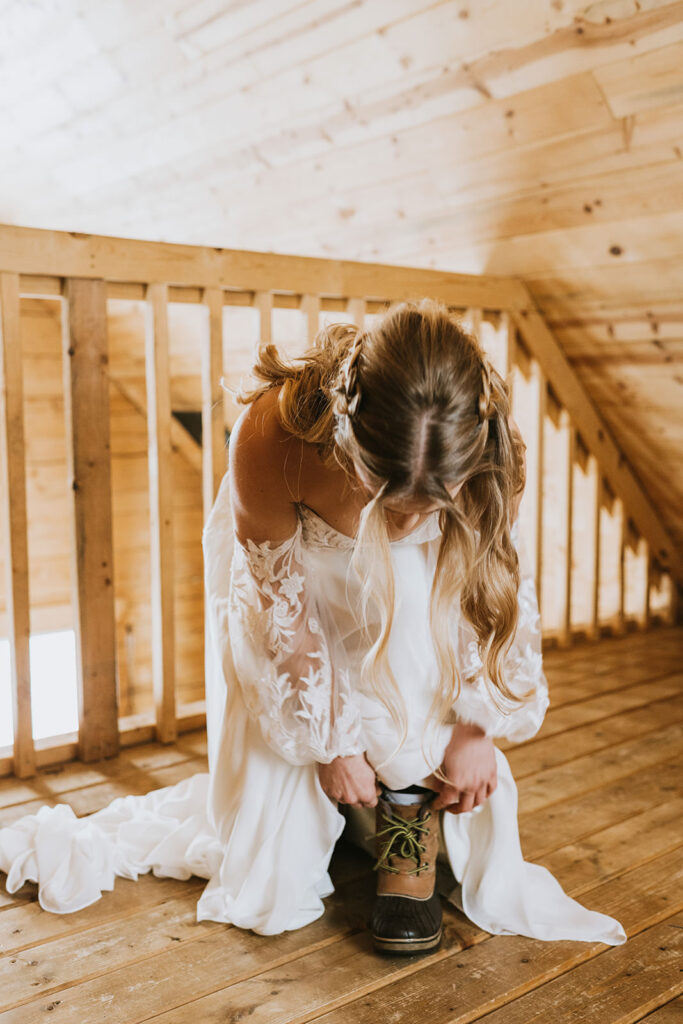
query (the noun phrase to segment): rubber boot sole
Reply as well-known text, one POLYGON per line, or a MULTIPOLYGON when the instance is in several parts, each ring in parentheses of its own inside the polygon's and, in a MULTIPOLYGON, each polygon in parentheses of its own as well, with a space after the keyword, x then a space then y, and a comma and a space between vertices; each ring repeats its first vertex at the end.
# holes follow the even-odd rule
POLYGON ((434 935, 420 938, 387 938, 373 935, 373 946, 376 951, 396 955, 408 955, 416 953, 432 951, 440 945, 442 937, 442 926, 434 935))

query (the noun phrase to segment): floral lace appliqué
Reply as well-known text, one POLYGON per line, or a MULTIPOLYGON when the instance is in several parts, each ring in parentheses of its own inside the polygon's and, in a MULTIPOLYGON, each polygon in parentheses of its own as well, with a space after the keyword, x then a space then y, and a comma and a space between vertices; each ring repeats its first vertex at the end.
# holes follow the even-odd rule
POLYGON ((294 764, 327 763, 337 756, 362 752, 360 716, 353 704, 350 674, 342 648, 336 647, 333 659, 328 640, 320 623, 311 582, 307 577, 301 520, 294 535, 281 543, 247 541, 243 545, 236 537, 232 564, 229 606, 229 624, 233 657, 247 709, 258 722, 269 745, 286 760, 294 764))

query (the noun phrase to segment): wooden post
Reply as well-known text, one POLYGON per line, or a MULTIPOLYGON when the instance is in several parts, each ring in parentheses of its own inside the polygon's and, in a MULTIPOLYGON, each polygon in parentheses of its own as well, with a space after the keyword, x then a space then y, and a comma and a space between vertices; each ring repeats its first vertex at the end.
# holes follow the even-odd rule
POLYGON ((301 296, 300 308, 306 318, 306 332, 307 346, 312 348, 315 344, 320 327, 320 316, 321 304, 320 297, 316 294, 305 294, 301 296))
POLYGON ((0 273, 0 492, 3 504, 0 516, 4 525, 5 574, 14 739, 13 750, 13 771, 20 779, 35 775, 35 756, 32 731, 30 672, 30 619, 24 429, 23 418, 23 382, 20 325, 19 276, 13 273, 0 273))
POLYGON ((560 414, 560 429, 563 443, 564 459, 563 475, 564 479, 564 490, 563 501, 564 509, 562 523, 564 558, 564 585, 562 599, 562 611, 559 640, 561 646, 568 646, 572 643, 571 624, 572 540, 574 455, 576 434, 567 410, 563 407, 560 414))
POLYGON ((156 283, 148 285, 146 291, 145 352, 147 403, 149 478, 152 628, 152 663, 157 739, 166 744, 176 740, 174 583, 172 466, 168 318, 168 285, 156 283))
POLYGON ((221 289, 204 289, 203 300, 207 310, 207 328, 202 337, 201 350, 202 432, 202 467, 203 523, 207 520, 223 476, 227 468, 227 455, 225 439, 225 426, 226 420, 224 403, 225 393, 220 383, 223 361, 223 293, 221 289))
POLYGON ((119 750, 115 612, 114 595, 108 356, 106 309, 106 282, 100 279, 69 278, 65 281, 63 296, 63 365, 68 477, 73 499, 71 504, 72 538, 72 580, 74 596, 79 712, 79 757, 85 762, 116 755, 119 750))

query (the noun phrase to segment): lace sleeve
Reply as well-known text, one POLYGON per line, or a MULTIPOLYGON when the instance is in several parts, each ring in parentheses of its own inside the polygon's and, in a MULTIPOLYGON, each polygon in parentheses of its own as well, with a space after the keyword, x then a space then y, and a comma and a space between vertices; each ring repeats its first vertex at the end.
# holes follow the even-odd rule
POLYGON ((461 620, 459 648, 463 659, 464 682, 453 709, 457 720, 478 725, 491 737, 504 737, 517 743, 534 736, 542 724, 549 703, 547 682, 543 671, 541 647, 541 624, 534 579, 528 564, 517 520, 512 527, 511 536, 520 560, 520 584, 518 592, 519 615, 517 629, 504 661, 505 679, 511 690, 520 696, 531 689, 534 694, 523 704, 514 704, 497 694, 494 701, 484 675, 478 640, 470 624, 461 620))
POLYGON ((231 571, 229 607, 229 630, 235 667, 248 712, 259 724, 264 738, 274 751, 291 764, 328 763, 338 756, 363 752, 360 716, 352 701, 352 686, 342 647, 327 636, 321 622, 320 600, 306 567, 300 520, 295 535, 272 547, 270 541, 241 543, 236 536, 231 571))

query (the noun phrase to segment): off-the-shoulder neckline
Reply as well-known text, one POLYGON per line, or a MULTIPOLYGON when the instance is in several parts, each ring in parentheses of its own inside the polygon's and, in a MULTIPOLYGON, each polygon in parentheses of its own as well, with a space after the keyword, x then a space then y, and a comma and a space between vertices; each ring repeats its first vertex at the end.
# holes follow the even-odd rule
MULTIPOLYGON (((296 529, 291 536, 280 541, 275 542, 268 540, 257 542, 249 538, 243 543, 239 538, 233 529, 234 540, 241 548, 247 552, 254 550, 268 551, 271 555, 291 544, 298 538, 303 526, 303 519, 298 516, 296 529)), ((303 502, 297 502, 299 506, 303 508, 322 525, 325 531, 339 538, 347 545, 353 545, 356 539, 336 529, 314 510, 303 502)), ((418 534, 439 514, 439 509, 435 510, 412 531, 401 537, 388 541, 392 545, 405 543, 418 534)))
MULTIPOLYGON (((305 503, 300 501, 297 504, 305 509, 323 525, 325 529, 341 538, 345 541, 354 542, 356 538, 346 534, 335 528, 317 512, 305 503)), ((408 541, 412 537, 420 532, 425 528, 426 524, 432 522, 435 517, 439 515, 439 510, 437 509, 432 512, 413 530, 409 533, 389 541, 390 545, 408 541)))
POLYGON ((268 551, 271 555, 290 545, 297 539, 302 530, 302 521, 298 517, 296 527, 294 533, 290 536, 280 541, 274 542, 270 540, 265 540, 261 542, 257 542, 250 538, 242 542, 233 526, 232 534, 234 542, 245 552, 249 553, 254 550, 268 551))

